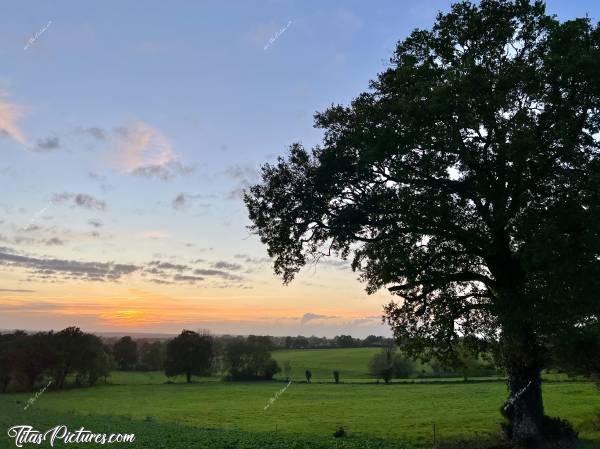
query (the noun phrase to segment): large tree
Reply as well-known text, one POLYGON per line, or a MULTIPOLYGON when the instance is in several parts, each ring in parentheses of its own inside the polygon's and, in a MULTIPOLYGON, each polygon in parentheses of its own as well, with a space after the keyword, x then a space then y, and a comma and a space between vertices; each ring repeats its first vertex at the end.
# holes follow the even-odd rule
POLYGON ((136 341, 129 336, 124 336, 115 342, 113 346, 113 356, 116 363, 120 370, 125 370, 134 369, 138 360, 138 346, 136 341))
POLYGON ((439 14, 431 30, 416 30, 398 45, 388 67, 348 106, 335 105, 315 116, 316 126, 324 130, 323 144, 309 151, 294 143, 288 156, 262 168, 262 182, 250 188, 245 197, 253 229, 267 246, 276 272, 287 284, 308 261, 332 254, 349 259, 370 293, 385 287, 400 298, 385 307, 385 317, 406 349, 421 353, 425 348, 437 356, 447 355, 461 338, 471 336, 497 344, 499 359, 507 371, 510 396, 504 409, 510 424, 505 428, 516 442, 540 442, 545 425, 540 372, 544 365, 546 340, 583 324, 598 321, 600 309, 600 160, 599 156, 600 30, 585 18, 563 22, 547 15, 543 2, 483 0, 477 5, 466 2, 454 4, 448 14, 439 14))
POLYGON ((192 375, 210 375, 213 368, 214 356, 214 344, 211 335, 201 335, 195 332, 188 330, 183 330, 180 335, 171 340, 167 343, 166 354, 166 358, 164 362, 165 370, 165 374, 169 377, 185 373, 187 382, 190 383, 192 375))

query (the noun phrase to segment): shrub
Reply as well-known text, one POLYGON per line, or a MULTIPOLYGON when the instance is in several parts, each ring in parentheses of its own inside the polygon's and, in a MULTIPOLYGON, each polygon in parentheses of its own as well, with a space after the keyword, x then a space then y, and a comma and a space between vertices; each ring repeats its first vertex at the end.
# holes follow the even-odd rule
POLYGON ((393 358, 392 364, 393 374, 394 378, 407 378, 413 373, 414 369, 414 365, 411 360, 406 358, 399 354, 396 354, 393 358))
POLYGON ((286 360, 283 364, 283 373, 286 380, 287 381, 291 380, 290 379, 291 369, 292 369, 291 364, 289 360, 286 360))
POLYGON ((384 352, 378 353, 373 356, 369 362, 369 375, 377 379, 383 379, 386 384, 389 383, 392 378, 393 374, 393 367, 391 359, 385 351, 384 352))
POLYGON ((268 340, 257 337, 249 336, 247 340, 241 337, 234 338, 226 344, 223 360, 223 365, 228 374, 226 378, 230 380, 271 380, 276 373, 280 371, 278 364, 272 357, 268 340))
POLYGON ((338 426, 335 431, 333 435, 336 438, 346 437, 347 433, 343 426, 338 426))

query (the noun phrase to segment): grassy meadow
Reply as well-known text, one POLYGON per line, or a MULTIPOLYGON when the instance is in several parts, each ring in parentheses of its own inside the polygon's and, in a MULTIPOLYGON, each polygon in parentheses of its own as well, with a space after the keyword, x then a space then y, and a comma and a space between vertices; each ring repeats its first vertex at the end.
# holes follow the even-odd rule
MULTIPOLYGON (((446 382, 396 383, 390 385, 367 383, 366 366, 371 353, 377 349, 355 349, 278 351, 273 354, 280 361, 291 360, 294 381, 268 409, 264 409, 269 399, 285 386, 285 382, 224 382, 217 378, 195 378, 193 384, 185 384, 183 377, 167 379, 161 372, 114 372, 106 385, 58 392, 48 390, 27 410, 22 409, 32 393, 0 395, 0 423, 6 428, 18 424, 34 424, 45 429, 61 423, 73 428, 83 426, 94 431, 126 432, 138 434, 138 442, 133 446, 147 449, 210 448, 256 448, 271 447, 426 448, 432 446, 434 422, 438 441, 454 441, 497 434, 500 420, 499 409, 506 396, 506 385, 501 381, 446 382), (343 378, 365 381, 336 385, 331 383, 332 369, 340 369, 343 378), (306 365, 313 371, 313 378, 324 381, 311 384, 295 381, 303 379, 306 365), (337 426, 342 426, 350 433, 347 438, 334 439, 332 435, 337 426)), ((600 395, 593 384, 584 382, 556 381, 544 384, 544 397, 547 413, 569 419, 581 433, 585 448, 600 448, 600 431, 593 427, 593 417, 600 404, 600 395)), ((1 448, 13 447, 14 443, 4 435, 0 437, 1 448)))
MULTIPOLYGON (((339 349, 305 349, 281 350, 272 352, 274 359, 282 366, 285 361, 290 361, 292 369, 290 378, 295 381, 301 381, 305 380, 305 370, 309 368, 312 372, 312 382, 332 381, 332 371, 336 370, 340 371, 340 377, 342 381, 347 380, 371 380, 368 375, 368 361, 375 354, 381 351, 379 348, 341 348, 339 349)), ((279 372, 278 378, 283 378, 283 374, 279 372)))

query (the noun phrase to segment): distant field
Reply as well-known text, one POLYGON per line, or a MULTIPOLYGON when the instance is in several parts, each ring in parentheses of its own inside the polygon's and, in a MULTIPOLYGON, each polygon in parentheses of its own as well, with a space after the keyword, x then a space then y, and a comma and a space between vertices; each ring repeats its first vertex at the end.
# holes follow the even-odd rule
MULTIPOLYGON (((0 424, 5 430, 0 433, 0 449, 14 447, 14 442, 6 437, 6 429, 15 424, 31 424, 43 429, 63 423, 74 429, 83 426, 95 431, 135 432, 140 440, 133 447, 141 449, 395 449, 430 449, 434 422, 438 441, 453 441, 497 434, 500 420, 499 409, 507 395, 505 382, 491 378, 465 383, 460 379, 416 379, 396 381, 391 385, 377 384, 367 374, 368 359, 381 350, 376 348, 274 351, 273 356, 282 366, 286 359, 291 361, 293 382, 266 411, 265 404, 287 383, 281 382, 222 382, 219 377, 194 378, 194 383, 187 385, 183 377, 168 378, 161 372, 113 372, 107 384, 61 392, 47 391, 25 412, 22 408, 33 393, 0 395, 0 424), (342 425, 351 436, 335 440, 332 435, 336 427, 342 425), (342 385, 333 384, 332 372, 335 368, 341 372, 342 385), (314 384, 305 384, 305 369, 312 369, 314 384)), ((595 413, 600 407, 600 395, 592 383, 568 381, 562 373, 544 376, 556 381, 544 384, 544 400, 547 413, 569 419, 587 441, 581 448, 600 449, 600 430, 593 425, 595 413)), ((87 444, 63 446, 76 449, 95 447, 87 444)))
MULTIPOLYGON (((107 385, 61 392, 46 391, 27 412, 15 407, 18 401, 23 405, 31 394, 0 395, 0 421, 5 426, 26 423, 37 416, 45 426, 55 423, 77 425, 90 420, 98 426, 106 425, 106 420, 117 419, 124 432, 128 427, 166 425, 176 442, 177 435, 172 426, 185 426, 181 438, 188 427, 237 432, 257 432, 263 436, 276 431, 280 434, 318 440, 329 438, 337 425, 343 425, 356 439, 380 438, 401 443, 404 447, 426 447, 432 439, 432 425, 436 424, 438 438, 447 439, 471 438, 497 432, 500 419, 498 410, 506 395, 506 387, 502 382, 441 384, 378 385, 374 384, 292 384, 266 412, 264 407, 272 396, 286 384, 279 382, 231 383, 210 381, 191 384, 168 384, 145 385, 134 382, 129 385, 107 385), (4 414, 10 409, 10 417, 4 414)), ((548 384, 544 386, 545 402, 548 413, 570 419, 582 432, 582 436, 597 443, 594 447, 600 447, 600 433, 593 428, 591 421, 600 399, 595 387, 590 383, 565 382, 548 384)), ((245 446, 217 445, 210 448, 230 447, 237 449, 245 446)), ((168 447, 145 445, 146 449, 168 447)), ((248 448, 267 447, 262 443, 248 448)), ((189 447, 205 448, 204 444, 189 447)))
MULTIPOLYGON (((305 380, 305 369, 311 369, 314 381, 320 381, 325 380, 330 381, 333 379, 332 374, 333 370, 340 370, 341 381, 348 380, 352 380, 369 379, 368 372, 368 362, 373 355, 382 351, 378 348, 342 348, 338 349, 309 349, 287 350, 274 351, 273 356, 277 361, 281 368, 286 360, 290 361, 292 369, 291 379, 296 380, 305 380)), ((283 377, 281 372, 279 378, 283 377)))
MULTIPOLYGON (((339 370, 341 382, 376 382, 373 378, 368 375, 368 362, 373 355, 382 350, 378 348, 337 348, 335 349, 306 349, 273 351, 273 357, 282 368, 286 360, 290 361, 292 369, 291 379, 295 381, 305 381, 305 369, 311 369, 313 382, 333 382, 333 370, 339 370)), ((161 372, 127 372, 113 371, 108 381, 112 384, 124 385, 139 384, 161 384, 166 382, 185 383, 185 376, 177 376, 169 379, 161 372)), ((446 378, 433 377, 430 366, 415 362, 415 373, 411 379, 394 380, 394 382, 415 382, 462 381, 462 377, 446 378), (423 379, 415 378, 424 375, 423 379)), ((567 376, 563 374, 544 374, 544 380, 567 380, 567 376)), ((501 375, 490 377, 471 377, 470 380, 487 380, 502 379, 501 375)), ((220 380, 218 375, 211 378, 194 379, 196 380, 211 381, 220 380)), ((284 380, 283 372, 274 377, 279 380, 284 380)))

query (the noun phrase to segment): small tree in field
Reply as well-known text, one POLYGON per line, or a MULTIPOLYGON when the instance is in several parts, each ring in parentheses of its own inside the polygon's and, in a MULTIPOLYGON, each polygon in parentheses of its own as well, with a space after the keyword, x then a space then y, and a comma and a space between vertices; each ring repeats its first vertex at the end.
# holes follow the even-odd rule
POLYGON ((570 334, 587 322, 598 322, 600 314, 600 38, 600 28, 586 17, 562 22, 547 14, 542 0, 483 0, 455 3, 447 14, 439 14, 432 28, 416 30, 398 44, 387 68, 347 106, 335 105, 315 116, 316 127, 323 129, 323 143, 310 151, 298 143, 291 145, 289 155, 263 167, 261 182, 248 190, 244 197, 253 226, 274 261, 274 271, 288 284, 303 266, 328 254, 350 260, 370 294, 384 288, 401 299, 386 306, 385 317, 405 351, 417 356, 427 350, 441 359, 447 358, 458 340, 472 335, 493 348, 507 375, 510 396, 502 410, 507 422, 505 433, 518 445, 538 446, 551 439, 554 422, 544 416, 541 373, 546 363, 547 341, 570 334))
POLYGON ((292 369, 291 364, 289 360, 286 360, 283 364, 283 373, 287 382, 288 381, 290 380, 291 371, 292 369))
POLYGON ((181 334, 168 342, 167 347, 165 365, 165 374, 170 377, 181 374, 185 374, 187 383, 190 383, 192 375, 202 376, 211 374, 214 356, 213 339, 208 335, 201 335, 195 332, 187 330, 183 330, 181 334))
POLYGON ((138 347, 136 342, 129 336, 124 336, 115 343, 113 347, 113 357, 119 369, 124 370, 133 369, 137 363, 138 357, 138 347))
POLYGON ((307 382, 307 383, 311 383, 312 374, 311 370, 306 369, 308 370, 305 371, 305 375, 307 382))
POLYGON ((376 354, 370 359, 368 367, 369 375, 377 379, 382 379, 386 384, 390 382, 393 376, 393 361, 390 353, 386 351, 381 352, 376 354))
POLYGON ((336 370, 333 371, 334 382, 337 384, 339 384, 340 380, 340 372, 336 370))

